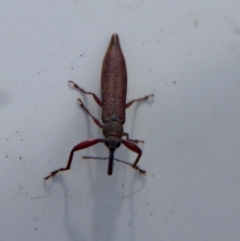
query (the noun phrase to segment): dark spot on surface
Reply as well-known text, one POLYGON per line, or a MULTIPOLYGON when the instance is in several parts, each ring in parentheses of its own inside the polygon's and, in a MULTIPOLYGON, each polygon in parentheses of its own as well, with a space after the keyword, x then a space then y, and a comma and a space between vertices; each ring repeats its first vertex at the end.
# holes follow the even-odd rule
POLYGON ((194 24, 195 27, 198 27, 199 23, 198 19, 195 19, 194 24))

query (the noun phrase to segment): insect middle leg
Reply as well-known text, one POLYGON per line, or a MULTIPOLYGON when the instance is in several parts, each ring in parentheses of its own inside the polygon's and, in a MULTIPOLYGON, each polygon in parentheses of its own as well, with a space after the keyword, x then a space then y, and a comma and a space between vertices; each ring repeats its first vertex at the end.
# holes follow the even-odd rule
POLYGON ((144 143, 144 141, 140 140, 135 140, 129 139, 129 134, 125 132, 124 131, 123 136, 126 136, 126 139, 135 143, 144 143))
POLYGON ((82 99, 78 99, 79 105, 84 109, 87 114, 91 116, 96 125, 100 127, 101 129, 103 126, 96 117, 93 116, 84 105, 82 101, 80 100, 82 99))

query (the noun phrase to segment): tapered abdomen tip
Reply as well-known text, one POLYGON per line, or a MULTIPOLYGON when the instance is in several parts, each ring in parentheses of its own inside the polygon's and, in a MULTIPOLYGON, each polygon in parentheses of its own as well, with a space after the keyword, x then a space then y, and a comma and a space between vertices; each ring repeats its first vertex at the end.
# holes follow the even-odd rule
POLYGON ((116 33, 112 35, 110 42, 111 45, 120 45, 119 40, 118 34, 116 33))

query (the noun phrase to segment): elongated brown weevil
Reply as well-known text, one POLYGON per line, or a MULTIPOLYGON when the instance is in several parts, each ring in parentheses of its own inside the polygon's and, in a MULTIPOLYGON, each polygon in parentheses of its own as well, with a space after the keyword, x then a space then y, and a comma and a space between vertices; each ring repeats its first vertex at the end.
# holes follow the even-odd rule
MULTIPOLYGON (((74 152, 84 149, 99 143, 103 143, 109 148, 109 158, 94 158, 97 159, 108 159, 109 162, 108 167, 108 175, 111 175, 113 170, 113 161, 115 160, 126 164, 139 171, 140 173, 145 174, 146 172, 137 166, 138 163, 142 154, 141 149, 135 144, 143 141, 129 139, 129 134, 123 131, 123 127, 125 120, 125 110, 137 101, 146 100, 150 97, 155 96, 152 94, 141 98, 135 99, 126 103, 127 85, 127 73, 125 60, 120 45, 119 39, 117 34, 113 34, 110 41, 109 46, 103 61, 101 79, 101 90, 102 100, 99 99, 94 93, 86 91, 73 82, 69 81, 70 84, 81 92, 92 96, 99 106, 102 107, 102 120, 103 124, 101 124, 99 120, 91 114, 80 99, 78 99, 80 105, 92 118, 96 125, 102 129, 104 138, 87 140, 80 143, 71 150, 67 165, 65 168, 61 168, 50 173, 50 175, 44 178, 46 180, 61 171, 65 171, 70 169, 74 152), (133 164, 114 158, 114 151, 122 144, 132 151, 137 153, 137 158, 133 164), (127 139, 121 139, 124 135, 127 139)), ((83 157, 86 158, 93 158, 91 157, 83 157)))

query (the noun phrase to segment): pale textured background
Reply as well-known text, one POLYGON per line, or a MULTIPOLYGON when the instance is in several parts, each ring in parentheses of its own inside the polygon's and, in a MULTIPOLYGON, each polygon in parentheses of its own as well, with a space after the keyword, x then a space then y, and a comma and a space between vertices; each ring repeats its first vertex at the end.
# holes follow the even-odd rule
MULTIPOLYGON (((35 240, 81 241, 86 240, 97 241, 154 241, 158 240, 169 241, 231 241, 240 240, 240 111, 240 1, 219 0, 197 1, 184 0, 156 1, 152 0, 144 1, 48 1, 17 1, 9 0, 1 3, 0 14, 0 115, 1 119, 0 136, 0 181, 1 185, 0 218, 0 240, 30 241, 35 240), (81 155, 107 156, 108 152, 103 144, 80 152, 74 156, 72 169, 44 183, 43 178, 51 171, 65 166, 71 148, 79 142, 94 137, 101 137, 101 131, 77 105, 76 98, 81 97, 93 114, 99 116, 100 110, 91 97, 85 97, 68 86, 67 81, 71 79, 87 90, 100 94, 100 78, 101 64, 111 35, 114 31, 119 34, 128 69, 128 100, 152 93, 156 94, 153 100, 133 106, 127 110, 127 120, 125 128, 133 138, 145 140, 140 166, 149 172, 144 178, 127 166, 116 163, 113 176, 107 176, 107 162, 81 160, 81 155)), ((121 146, 116 153, 117 158, 133 162, 136 155, 121 146)))

